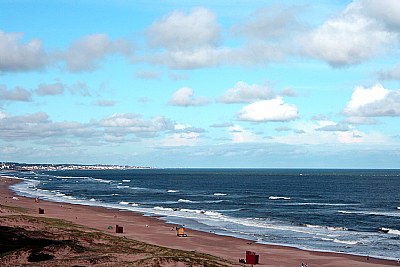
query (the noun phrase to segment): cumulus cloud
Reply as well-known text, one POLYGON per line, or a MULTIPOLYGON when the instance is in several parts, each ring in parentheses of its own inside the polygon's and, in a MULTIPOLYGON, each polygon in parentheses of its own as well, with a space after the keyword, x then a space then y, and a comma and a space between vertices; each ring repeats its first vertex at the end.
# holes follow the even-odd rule
POLYGON ((154 22, 147 30, 147 40, 150 47, 161 49, 161 52, 153 56, 151 60, 155 63, 163 64, 176 69, 190 69, 214 65, 218 64, 218 60, 220 52, 216 47, 220 39, 220 29, 215 14, 206 8, 199 7, 191 10, 190 14, 185 14, 179 11, 175 11, 154 22))
POLYGON ((122 114, 116 114, 106 118, 102 119, 99 123, 99 125, 105 128, 107 133, 116 136, 124 136, 128 134, 134 134, 141 137, 153 137, 159 135, 159 133, 164 131, 173 130, 174 124, 172 121, 163 117, 156 117, 149 120, 143 119, 140 115, 128 113, 122 114))
POLYGON ((281 97, 277 97, 277 98, 269 100, 263 100, 257 101, 246 106, 241 109, 237 116, 239 120, 258 122, 273 121, 286 121, 293 120, 298 118, 298 108, 294 105, 289 104, 285 103, 281 97))
POLYGON ((166 137, 162 142, 162 146, 168 147, 172 147, 191 146, 196 145, 200 140, 201 134, 206 131, 204 131, 204 129, 193 127, 191 125, 185 124, 175 124, 174 127, 174 133, 166 137))
POLYGON ((270 7, 257 9, 249 18, 247 21, 240 25, 234 27, 234 32, 239 35, 248 37, 253 39, 269 41, 272 39, 278 39, 287 38, 289 32, 293 32, 302 28, 302 24, 297 18, 299 11, 299 7, 289 7, 281 5, 276 5, 270 7))
POLYGON ((32 100, 32 93, 29 91, 23 88, 19 87, 15 87, 14 89, 10 89, 10 90, 3 86, 0 86, 0 101, 17 101, 28 102, 32 100))
POLYGON ((200 106, 208 104, 210 102, 204 97, 194 97, 194 94, 193 89, 187 87, 183 87, 174 92, 169 102, 171 105, 187 107, 190 106, 200 106))
POLYGON ((7 33, 3 31, 0 31, 0 71, 25 71, 41 69, 45 67, 48 62, 48 56, 43 48, 42 43, 39 39, 32 39, 26 43, 22 43, 21 41, 23 37, 23 33, 7 33))
POLYGON ((132 50, 131 45, 127 42, 123 40, 112 40, 105 34, 95 34, 91 35, 85 36, 84 37, 72 44, 66 52, 62 53, 62 59, 65 60, 66 66, 68 70, 73 72, 86 71, 90 71, 94 70, 99 67, 99 62, 106 57, 110 55, 117 54, 129 55, 132 50))
MULTIPOLYGON (((398 42, 399 34, 387 27, 385 19, 379 14, 373 14, 372 1, 355 0, 346 7, 346 9, 337 16, 330 19, 314 31, 305 36, 303 40, 303 46, 304 50, 307 54, 326 61, 333 66, 341 66, 360 63, 380 53, 389 49, 398 42)), ((387 10, 394 6, 394 1, 379 1, 379 10, 383 9, 387 10)), ((393 16, 388 15, 387 20, 393 16)))
POLYGON ((351 100, 347 104, 343 111, 344 114, 353 117, 370 117, 393 116, 400 116, 400 90, 391 90, 385 89, 382 85, 378 84, 370 88, 365 88, 361 86, 355 88, 352 95, 351 100))
POLYGON ((88 126, 77 122, 54 122, 50 121, 47 114, 43 112, 39 112, 37 113, 29 114, 18 116, 11 116, 7 115, 0 118, 0 127, 3 131, 0 131, 0 139, 3 139, 7 141, 30 140, 41 140, 44 138, 56 137, 56 138, 69 136, 82 138, 85 137, 94 137, 95 130, 88 126))
POLYGON ((54 83, 52 84, 39 84, 38 88, 36 90, 36 94, 37 94, 41 96, 54 95, 60 95, 64 93, 64 88, 65 86, 61 83, 54 83))
POLYGON ((400 8, 399 4, 397 0, 378 0, 380 1, 372 0, 358 0, 363 6, 369 15, 384 23, 388 29, 400 30, 400 8))
POLYGON ((200 7, 192 10, 190 14, 187 15, 179 11, 175 11, 165 16, 152 24, 147 31, 148 42, 150 46, 155 47, 163 48, 174 51, 181 50, 191 50, 195 48, 210 46, 215 45, 219 39, 220 29, 217 23, 216 17, 210 10, 200 7))
POLYGON ((260 100, 270 99, 275 97, 273 90, 266 86, 261 86, 253 84, 253 85, 248 84, 242 81, 238 81, 233 88, 228 89, 224 95, 220 97, 220 101, 224 103, 247 103, 254 102, 260 100))
POLYGON ((382 71, 379 74, 379 78, 382 80, 400 80, 400 64, 398 64, 392 68, 388 70, 382 71))
POLYGON ((152 54, 145 59, 155 64, 164 65, 174 69, 190 69, 214 66, 225 64, 240 65, 264 65, 269 63, 283 60, 287 55, 294 52, 293 45, 295 45, 299 29, 303 29, 302 23, 297 18, 299 11, 297 7, 274 6, 274 7, 260 9, 250 15, 247 21, 240 25, 233 25, 233 35, 236 40, 240 39, 240 44, 234 47, 221 45, 222 41, 221 29, 218 23, 216 15, 211 11, 202 7, 193 9, 187 14, 176 10, 154 22, 146 31, 148 45, 153 49, 152 54))

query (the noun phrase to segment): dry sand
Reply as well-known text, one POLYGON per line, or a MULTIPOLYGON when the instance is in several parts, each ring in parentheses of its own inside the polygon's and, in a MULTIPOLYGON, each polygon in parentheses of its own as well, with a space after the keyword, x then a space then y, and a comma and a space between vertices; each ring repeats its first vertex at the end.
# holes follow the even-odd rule
MULTIPOLYGON (((194 251, 213 255, 227 260, 234 266, 244 266, 238 262, 240 258, 245 258, 246 249, 258 253, 261 260, 259 266, 300 266, 307 263, 309 267, 324 266, 335 267, 351 266, 356 267, 400 266, 396 261, 392 261, 344 254, 307 251, 283 246, 257 244, 251 241, 188 229, 186 229, 187 237, 177 237, 176 232, 172 230, 175 225, 168 224, 157 218, 144 216, 134 212, 62 203, 50 202, 41 200, 37 203, 32 199, 18 196, 7 188, 17 180, 4 177, 0 179, 0 204, 2 205, 26 208, 29 215, 41 217, 58 218, 102 231, 107 233, 161 246, 189 251, 194 251), (121 235, 114 232, 117 224, 123 227, 124 231, 121 235), (46 214, 38 214, 38 208, 44 209, 46 214), (110 225, 114 229, 108 229, 110 225)), ((1 216, 7 216, 4 212, 1 216)))

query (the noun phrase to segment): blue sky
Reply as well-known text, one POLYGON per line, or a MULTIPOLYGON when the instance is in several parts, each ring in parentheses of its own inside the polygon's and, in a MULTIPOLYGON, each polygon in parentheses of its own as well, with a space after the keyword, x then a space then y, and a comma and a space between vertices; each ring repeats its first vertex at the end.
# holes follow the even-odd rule
POLYGON ((400 160, 400 59, 400 6, 396 0, 313 1, 24 1, 0 0, 0 161, 40 163, 124 164, 163 167, 372 168, 398 168, 400 160))

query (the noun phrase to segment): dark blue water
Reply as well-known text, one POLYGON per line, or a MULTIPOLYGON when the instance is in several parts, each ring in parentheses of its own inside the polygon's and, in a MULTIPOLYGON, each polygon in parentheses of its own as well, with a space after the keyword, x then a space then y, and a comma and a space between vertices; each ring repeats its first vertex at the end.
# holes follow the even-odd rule
POLYGON ((23 195, 36 196, 53 200, 131 210, 161 216, 167 221, 182 224, 196 229, 245 238, 263 243, 279 244, 314 250, 331 251, 396 259, 400 257, 400 170, 314 170, 280 169, 149 169, 144 170, 84 171, 58 171, 34 173, 7 173, 11 175, 26 178, 26 183, 16 185, 13 189, 23 195))

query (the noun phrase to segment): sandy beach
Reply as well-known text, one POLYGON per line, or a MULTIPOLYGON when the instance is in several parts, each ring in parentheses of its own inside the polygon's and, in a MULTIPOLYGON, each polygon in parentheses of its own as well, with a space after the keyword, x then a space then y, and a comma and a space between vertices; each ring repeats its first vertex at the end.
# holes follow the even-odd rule
MULTIPOLYGON (((0 226, 10 226, 8 217, 22 214, 32 216, 36 218, 53 218, 60 219, 114 236, 129 240, 135 240, 172 249, 208 254, 225 260, 220 261, 221 266, 243 266, 243 263, 239 263, 239 259, 244 258, 247 250, 256 252, 259 256, 260 262, 258 266, 299 266, 303 263, 310 267, 323 266, 335 267, 350 266, 358 267, 365 266, 400 266, 397 261, 393 261, 357 256, 335 253, 306 251, 294 248, 280 246, 259 244, 246 240, 186 229, 187 237, 177 237, 175 229, 176 225, 168 224, 157 218, 144 216, 133 212, 71 204, 50 202, 41 200, 37 202, 31 198, 21 197, 9 190, 9 186, 19 181, 3 176, 0 180, 0 204, 2 208, 0 215, 0 226), (123 226, 123 233, 115 233, 115 225, 123 226), (4 207, 24 208, 19 211, 4 207), (44 210, 44 214, 39 214, 39 208, 44 210)), ((185 263, 172 263, 161 264, 161 266, 185 266, 185 263)), ((25 226, 14 220, 12 227, 25 226)), ((108 265, 98 265, 101 266, 114 266, 109 261, 108 265)), ((23 265, 27 266, 46 266, 44 265, 23 265)), ((141 266, 133 264, 129 266, 141 266)), ((84 266, 89 266, 86 262, 84 266)))

